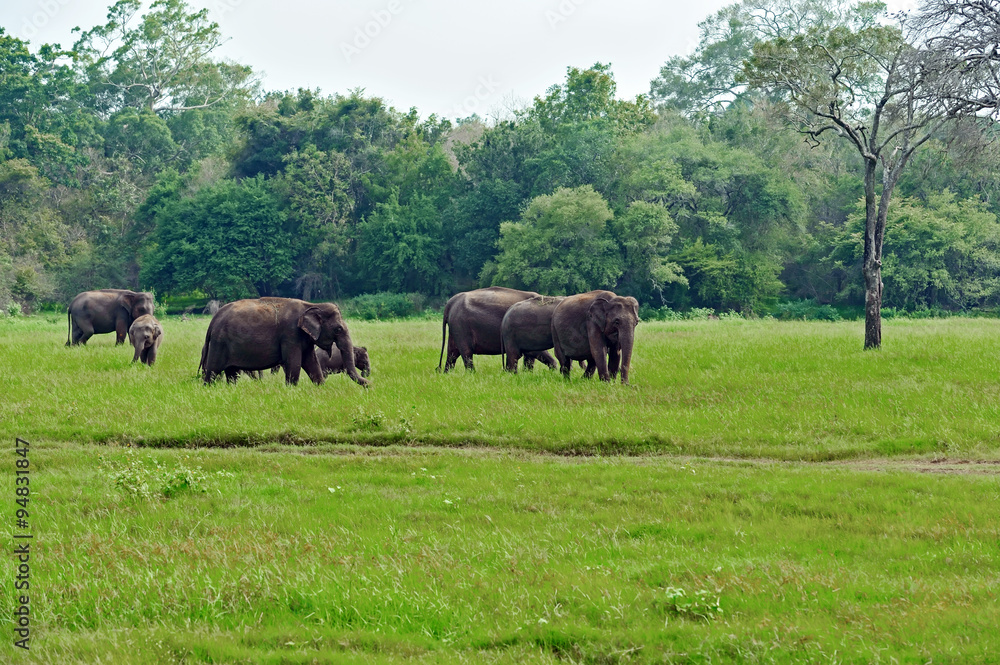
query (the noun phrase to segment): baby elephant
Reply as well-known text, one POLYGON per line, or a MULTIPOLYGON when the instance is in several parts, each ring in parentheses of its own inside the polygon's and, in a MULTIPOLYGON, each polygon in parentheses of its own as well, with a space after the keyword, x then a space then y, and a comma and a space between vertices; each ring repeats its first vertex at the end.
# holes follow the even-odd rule
MULTIPOLYGON (((344 362, 338 347, 332 347, 332 353, 328 354, 322 349, 318 347, 315 350, 316 357, 324 375, 344 372, 344 362)), ((355 361, 355 365, 360 374, 365 377, 369 376, 371 372, 371 366, 369 356, 365 347, 359 346, 353 348, 355 361)))
POLYGON ((152 367, 156 359, 157 351, 163 339, 163 330, 157 319, 151 313, 139 317, 133 322, 128 331, 129 340, 135 349, 133 362, 140 361, 152 367))

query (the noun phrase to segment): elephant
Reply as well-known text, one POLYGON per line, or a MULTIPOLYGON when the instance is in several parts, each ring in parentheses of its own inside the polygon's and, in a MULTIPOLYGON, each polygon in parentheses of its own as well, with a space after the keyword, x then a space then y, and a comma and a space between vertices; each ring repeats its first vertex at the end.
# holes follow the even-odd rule
POLYGON ((163 340, 163 328, 157 320, 151 313, 138 318, 133 322, 128 331, 129 340, 136 351, 132 362, 139 361, 150 366, 155 363, 158 350, 163 340))
POLYGON ((563 301, 565 297, 536 296, 513 304, 508 310, 501 321, 501 345, 505 368, 509 372, 516 373, 518 360, 525 352, 541 352, 553 348, 551 325, 552 315, 557 305, 563 301))
MULTIPOLYGON (((321 349, 317 348, 316 353, 317 360, 324 374, 342 373, 345 369, 342 355, 339 349, 335 348, 329 353, 321 349)), ((363 377, 369 377, 372 371, 369 355, 365 346, 354 346, 354 352, 355 366, 363 377)))
MULTIPOLYGON (((516 290, 503 287, 489 287, 456 294, 445 304, 442 328, 442 345, 438 368, 440 372, 446 341, 448 350, 443 372, 447 372, 455 366, 457 358, 461 356, 467 370, 474 370, 473 354, 498 355, 502 353, 500 329, 503 317, 513 304, 540 295, 534 292, 516 290)), ((548 352, 526 352, 525 357, 526 367, 530 367, 536 358, 550 367, 555 367, 555 360, 548 352)))
POLYGON ((116 333, 116 346, 123 344, 132 323, 141 316, 154 314, 154 302, 152 293, 117 289, 104 289, 84 292, 77 295, 70 304, 67 312, 69 329, 66 346, 85 344, 93 334, 116 333))
POLYGON ((629 297, 618 296, 612 292, 599 290, 568 297, 558 304, 553 312, 551 328, 555 354, 559 361, 562 374, 568 379, 573 360, 585 360, 589 363, 585 376, 592 376, 595 366, 601 380, 609 381, 616 377, 621 370, 621 382, 627 385, 634 342, 634 330, 639 321, 637 299, 629 297))
MULTIPOLYGON (((345 370, 342 356, 339 349, 335 348, 329 353, 321 349, 315 348, 316 359, 325 377, 333 373, 341 373, 345 370)), ((354 346, 355 366, 363 378, 371 375, 370 359, 366 347, 354 346)), ((262 370, 255 371, 246 371, 247 375, 255 379, 263 379, 262 370)), ((271 374, 278 372, 279 366, 271 367, 271 374)))
POLYGON ((321 385, 325 380, 314 351, 317 347, 330 353, 335 344, 345 361, 344 370, 358 385, 367 386, 370 382, 359 375, 354 360, 355 356, 350 334, 338 307, 332 303, 313 303, 291 298, 265 297, 231 302, 221 307, 209 324, 199 366, 206 384, 211 383, 219 373, 225 373, 228 382, 234 382, 241 371, 249 372, 266 369, 279 365, 284 369, 286 384, 297 385, 302 368, 316 385, 321 385))

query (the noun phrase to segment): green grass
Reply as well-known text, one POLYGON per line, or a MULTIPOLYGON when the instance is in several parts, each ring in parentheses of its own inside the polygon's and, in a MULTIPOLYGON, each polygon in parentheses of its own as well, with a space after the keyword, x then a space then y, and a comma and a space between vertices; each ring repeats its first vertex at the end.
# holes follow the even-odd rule
POLYGON ((164 320, 165 339, 156 368, 131 365, 130 349, 114 347, 110 334, 93 339, 87 347, 65 348, 65 319, 53 317, 0 322, 0 371, 9 396, 0 407, 0 435, 50 441, 139 442, 154 446, 251 445, 275 440, 291 443, 349 443, 516 447, 565 453, 624 454, 658 452, 716 456, 811 460, 904 454, 940 454, 994 458, 1000 456, 997 424, 1000 420, 1000 320, 960 319, 885 322, 885 347, 879 352, 862 351, 862 326, 856 322, 812 323, 761 321, 719 321, 640 324, 629 387, 584 380, 578 367, 569 382, 545 368, 511 377, 501 371, 498 357, 477 357, 477 373, 437 374, 441 325, 433 321, 350 322, 355 341, 368 347, 375 370, 373 388, 364 391, 340 374, 318 388, 305 381, 296 388, 286 387, 280 374, 261 381, 203 387, 196 372, 207 319, 164 320))
MULTIPOLYGON (((298 454, 297 449, 143 450, 58 444, 32 450, 36 556, 33 560, 34 662, 90 661, 113 651, 115 662, 323 662, 344 658, 387 663, 415 657, 428 662, 548 662, 563 659, 579 662, 822 662, 992 662, 999 646, 997 589, 1000 584, 1000 487, 995 476, 938 476, 771 462, 716 462, 658 457, 564 458, 478 451, 341 448, 320 455, 298 454), (127 468, 191 469, 202 478, 195 488, 164 496, 137 497, 117 484, 110 470, 127 468), (689 609, 670 601, 674 588, 702 601, 689 609), (721 615, 706 610, 717 601, 721 615)), ((12 566, 3 565, 0 586, 12 589, 12 566)), ((4 594, 3 616, 11 616, 10 594, 4 594)), ((13 653, 7 638, 0 653, 13 653)))
MULTIPOLYGON (((437 322, 350 322, 354 340, 369 347, 375 371, 368 391, 337 375, 322 386, 285 386, 281 375, 204 387, 195 373, 207 320, 164 320, 166 338, 155 368, 130 364, 131 351, 103 335, 85 348, 65 349, 65 320, 52 316, 0 321, 0 434, 12 449, 15 435, 31 441, 32 649, 15 650, 11 623, 0 641, 0 662, 227 663, 443 663, 996 662, 1000 641, 1000 481, 997 438, 998 320, 887 321, 882 352, 864 353, 859 323, 716 321, 642 324, 629 387, 584 380, 576 367, 569 383, 545 369, 509 377, 494 357, 477 358, 479 372, 436 373, 441 331, 437 322)), ((0 615, 13 616, 15 560, 0 565, 0 615)), ((13 533, 13 454, 0 480, 13 533)))

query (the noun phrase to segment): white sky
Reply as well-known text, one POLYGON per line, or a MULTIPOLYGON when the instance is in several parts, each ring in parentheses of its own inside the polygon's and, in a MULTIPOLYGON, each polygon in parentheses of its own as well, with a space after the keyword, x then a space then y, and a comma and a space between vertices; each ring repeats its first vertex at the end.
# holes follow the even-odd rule
MULTIPOLYGON (((597 62, 611 63, 621 99, 645 93, 667 57, 691 53, 698 40, 698 23, 732 0, 677 1, 623 0, 378 0, 282 0, 187 0, 193 8, 207 7, 228 41, 219 54, 250 66, 261 76, 264 90, 320 89, 326 95, 359 87, 403 111, 415 105, 423 118, 433 113, 450 118, 472 115, 494 116, 512 105, 522 106, 554 84, 564 82, 567 66, 585 68, 597 62)), ((34 50, 42 43, 59 43, 68 49, 76 39, 70 30, 77 25, 85 30, 104 22, 110 0, 4 0, 0 6, 0 24, 9 34, 30 41, 34 50)), ((913 0, 891 0, 893 10, 910 5, 913 0)))

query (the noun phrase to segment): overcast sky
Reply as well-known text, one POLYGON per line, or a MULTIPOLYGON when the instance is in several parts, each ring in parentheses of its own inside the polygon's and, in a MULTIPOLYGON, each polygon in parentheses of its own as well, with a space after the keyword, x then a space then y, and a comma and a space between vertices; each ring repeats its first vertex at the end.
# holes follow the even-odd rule
MULTIPOLYGON (((424 118, 432 113, 451 118, 471 115, 492 116, 513 105, 522 106, 551 85, 563 82, 567 66, 586 68, 597 62, 611 63, 621 99, 647 92, 662 63, 672 55, 689 54, 698 41, 698 23, 731 1, 567 0, 504 0, 497 2, 446 0, 281 0, 188 0, 191 7, 207 7, 228 40, 219 55, 251 66, 260 76, 265 90, 321 89, 323 93, 343 93, 359 87, 401 110, 416 106, 424 118)), ((68 48, 75 40, 72 27, 88 29, 104 22, 110 0, 5 0, 0 5, 0 25, 11 35, 30 41, 35 50, 41 43, 59 43, 68 48)), ((890 6, 906 5, 909 0, 894 0, 890 6)))

